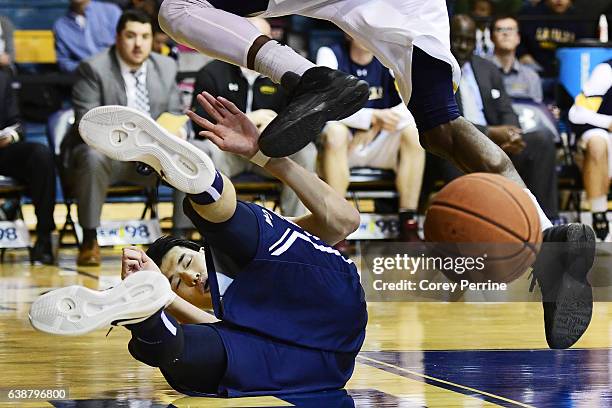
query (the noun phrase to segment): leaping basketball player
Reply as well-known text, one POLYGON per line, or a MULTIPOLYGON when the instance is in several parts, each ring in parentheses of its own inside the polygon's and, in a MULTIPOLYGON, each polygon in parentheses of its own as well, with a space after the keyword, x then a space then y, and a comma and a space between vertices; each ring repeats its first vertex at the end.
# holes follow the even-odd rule
POLYGON ((76 335, 109 325, 123 325, 132 332, 128 348, 134 359, 159 368, 172 388, 189 395, 209 394, 236 396, 307 392, 342 388, 352 374, 356 357, 364 340, 367 315, 364 294, 355 265, 330 246, 343 239, 359 226, 359 214, 350 204, 316 176, 287 158, 266 159, 257 154, 259 131, 230 101, 203 93, 197 99, 217 123, 213 124, 192 113, 191 118, 206 129, 205 133, 221 149, 249 158, 294 189, 311 213, 290 221, 260 206, 236 200, 235 190, 229 179, 219 173, 204 152, 167 133, 148 117, 130 108, 116 106, 95 108, 84 116, 79 127, 83 140, 113 159, 144 162, 176 188, 188 193, 183 208, 208 244, 203 248, 192 242, 168 237, 160 238, 145 253, 136 247, 124 249, 122 259, 122 282, 114 288, 99 292, 76 286, 57 289, 38 298, 31 307, 30 318, 34 328, 54 334, 76 335), (208 290, 212 297, 215 316, 200 310, 208 290))
POLYGON ((587 328, 592 314, 592 291, 586 277, 594 262, 595 236, 591 227, 574 224, 553 227, 534 197, 529 191, 505 152, 460 115, 454 97, 455 86, 459 83, 460 69, 450 50, 449 18, 444 0, 256 0, 248 1, 220 0, 164 0, 160 10, 160 25, 173 39, 218 59, 255 70, 290 90, 293 96, 291 102, 265 130, 259 141, 260 155, 279 157, 293 154, 319 135, 326 121, 343 119, 362 107, 367 97, 367 85, 342 72, 315 66, 292 50, 261 34, 244 16, 259 14, 268 17, 296 14, 330 21, 371 50, 379 60, 394 72, 403 98, 415 119, 423 147, 433 153, 449 160, 465 172, 488 172, 500 174, 520 184, 536 205, 543 230, 544 242, 567 243, 567 249, 561 257, 548 254, 545 245, 535 265, 534 275, 542 292, 546 338, 550 348, 568 348, 578 340, 587 328))

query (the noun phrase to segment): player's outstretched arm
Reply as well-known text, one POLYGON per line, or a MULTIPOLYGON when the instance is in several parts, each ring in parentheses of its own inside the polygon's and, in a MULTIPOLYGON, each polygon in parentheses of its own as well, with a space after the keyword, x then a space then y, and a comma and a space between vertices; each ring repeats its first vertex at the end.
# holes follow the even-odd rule
MULTIPOLYGON (((293 189, 311 213, 293 220, 307 231, 319 237, 330 244, 334 244, 343 239, 357 228, 359 224, 359 212, 341 196, 315 175, 288 158, 271 158, 264 167, 267 171, 293 189)), ((204 129, 200 134, 213 142, 221 149, 228 152, 238 154, 248 159, 254 156, 258 151, 259 132, 246 116, 233 103, 222 97, 216 99, 206 92, 197 96, 197 100, 216 122, 216 125, 192 112, 189 113, 190 118, 204 129)))

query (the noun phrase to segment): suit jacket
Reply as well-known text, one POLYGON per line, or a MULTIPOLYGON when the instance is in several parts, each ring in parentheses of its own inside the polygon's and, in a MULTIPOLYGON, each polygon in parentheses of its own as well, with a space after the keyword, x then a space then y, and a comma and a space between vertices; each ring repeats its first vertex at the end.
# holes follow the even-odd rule
MULTIPOLYGON (((196 101, 196 96, 206 90, 215 97, 222 96, 234 103, 241 111, 246 112, 248 95, 249 85, 241 70, 238 66, 218 60, 214 60, 207 64, 197 73, 192 102, 192 107, 197 114, 212 121, 212 119, 196 101)), ((266 77, 258 76, 252 87, 252 94, 251 111, 262 109, 269 109, 278 113, 288 104, 288 95, 280 85, 276 84, 266 77)), ((197 135, 202 130, 195 122, 193 125, 197 135)))
MULTIPOLYGON (((20 120, 16 94, 12 87, 12 75, 11 75, 4 71, 0 70, 0 100, 3 103, 0 103, 0 130, 1 130, 9 126, 20 124, 20 120)), ((22 138, 23 136, 23 129, 21 125, 16 129, 22 138)))
MULTIPOLYGON (((506 92, 502 76, 499 70, 492 62, 477 56, 473 56, 470 61, 475 78, 479 88, 483 104, 484 115, 487 122, 488 126, 509 125, 520 127, 518 117, 512 107, 512 101, 506 92)), ((461 113, 463 113, 460 90, 460 88, 456 95, 457 104, 461 113)), ((486 134, 486 127, 480 126, 476 126, 482 131, 486 134)))
MULTIPOLYGON (((99 54, 81 62, 77 70, 77 80, 72 89, 72 101, 75 114, 75 124, 62 143, 62 150, 70 149, 83 141, 77 131, 79 122, 86 112, 95 107, 106 105, 127 105, 127 97, 125 89, 125 85, 114 46, 99 54)), ((176 82, 177 66, 173 59, 158 54, 152 53, 146 62, 147 66, 147 76, 146 81, 150 106, 151 117, 156 118, 165 112, 180 114, 182 112, 179 92, 176 82)))

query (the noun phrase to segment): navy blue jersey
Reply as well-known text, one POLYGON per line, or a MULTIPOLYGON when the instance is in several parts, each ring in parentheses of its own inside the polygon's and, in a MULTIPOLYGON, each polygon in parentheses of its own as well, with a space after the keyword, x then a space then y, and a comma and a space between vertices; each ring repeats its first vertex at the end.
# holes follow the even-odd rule
POLYGON ((211 292, 215 315, 224 322, 212 326, 219 332, 227 351, 228 368, 220 387, 220 393, 232 396, 298 392, 341 388, 351 376, 355 358, 364 341, 367 318, 365 297, 355 265, 336 250, 295 224, 256 204, 246 203, 257 218, 259 230, 259 245, 254 260, 237 274, 229 286, 224 283, 225 277, 218 276, 211 251, 207 247, 207 262, 211 292))
POLYGON ((387 109, 396 106, 402 102, 397 89, 394 79, 389 70, 379 60, 374 57, 368 65, 361 65, 354 62, 350 59, 349 50, 347 46, 343 44, 337 44, 329 47, 334 53, 338 62, 338 70, 348 73, 368 82, 370 89, 370 96, 366 107, 376 109, 387 109))

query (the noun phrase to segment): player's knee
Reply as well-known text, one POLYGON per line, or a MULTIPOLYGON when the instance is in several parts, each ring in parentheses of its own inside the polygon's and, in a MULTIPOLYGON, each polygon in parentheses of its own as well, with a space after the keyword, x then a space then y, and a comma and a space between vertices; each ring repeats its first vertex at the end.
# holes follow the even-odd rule
POLYGON ((442 124, 428 130, 419 132, 419 142, 424 149, 432 153, 445 157, 452 151, 453 143, 452 127, 448 124, 442 124))
POLYGON ((592 136, 588 141, 586 145, 586 160, 589 160, 595 163, 603 163, 607 162, 608 148, 607 142, 604 138, 597 136, 592 136))
POLYGON ((337 122, 329 122, 325 127, 322 134, 322 141, 323 147, 325 151, 335 151, 342 150, 347 148, 349 143, 349 137, 350 133, 348 129, 344 124, 337 122))
POLYGON ((209 2, 204 0, 200 0, 195 3, 190 0, 165 0, 160 7, 158 15, 158 21, 160 26, 163 30, 165 32, 173 38, 180 37, 182 31, 180 27, 185 27, 184 20, 182 17, 188 8, 192 7, 203 8, 212 8, 209 2))
POLYGON ((165 338, 164 341, 148 342, 141 339, 137 336, 133 335, 128 344, 128 350, 135 359, 147 365, 154 367, 162 367, 171 364, 183 354, 184 346, 184 337, 181 325, 176 325, 176 335, 165 338))
POLYGON ((416 126, 410 126, 410 125, 403 128, 400 133, 400 141, 401 145, 404 149, 415 150, 422 150, 420 143, 418 130, 417 130, 416 126))

